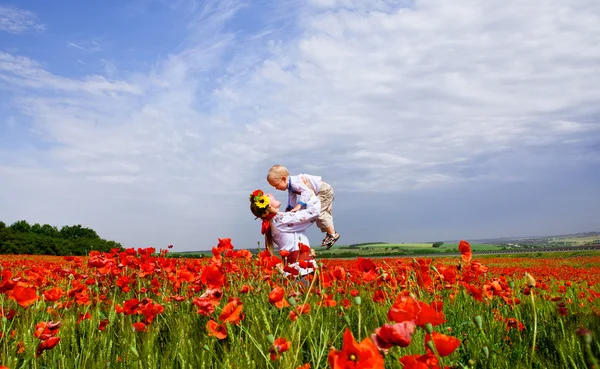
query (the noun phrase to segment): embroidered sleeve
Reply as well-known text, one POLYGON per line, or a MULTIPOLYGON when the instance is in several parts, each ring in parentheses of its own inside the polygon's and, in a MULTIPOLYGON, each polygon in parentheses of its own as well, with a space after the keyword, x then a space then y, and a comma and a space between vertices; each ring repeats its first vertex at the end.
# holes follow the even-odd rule
POLYGON ((302 231, 309 227, 316 219, 320 212, 321 206, 320 201, 317 196, 313 196, 307 203, 307 208, 294 212, 278 213, 273 219, 273 225, 279 230, 285 232, 291 232, 302 231))
POLYGON ((290 184, 294 191, 298 192, 299 194, 296 203, 302 205, 302 208, 307 208, 311 197, 313 195, 313 191, 308 187, 305 185, 301 178, 297 181, 294 181, 294 182, 290 184))

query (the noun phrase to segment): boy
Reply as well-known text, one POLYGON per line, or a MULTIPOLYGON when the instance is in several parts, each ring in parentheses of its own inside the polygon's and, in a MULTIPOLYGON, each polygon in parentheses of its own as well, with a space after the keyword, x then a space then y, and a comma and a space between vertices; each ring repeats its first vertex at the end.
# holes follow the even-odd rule
POLYGON ((334 193, 332 187, 327 183, 322 181, 321 177, 304 174, 294 176, 290 176, 288 171, 283 165, 275 165, 269 169, 267 180, 270 185, 281 191, 288 190, 288 206, 286 211, 294 212, 304 207, 305 208, 311 193, 310 189, 304 184, 302 177, 307 180, 321 201, 321 211, 317 220, 317 225, 326 235, 322 242, 322 246, 325 246, 327 250, 331 248, 341 236, 335 230, 332 215, 332 203, 334 199, 334 193))

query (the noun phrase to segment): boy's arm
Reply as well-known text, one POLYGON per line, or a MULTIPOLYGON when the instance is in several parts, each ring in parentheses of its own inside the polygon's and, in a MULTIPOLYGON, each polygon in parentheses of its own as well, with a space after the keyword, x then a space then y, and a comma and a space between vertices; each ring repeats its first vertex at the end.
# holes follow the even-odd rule
POLYGON ((292 183, 291 186, 294 191, 299 192, 297 203, 296 207, 293 208, 297 210, 292 210, 293 211, 299 210, 301 208, 306 208, 309 201, 315 192, 309 187, 309 183, 304 177, 300 177, 300 181, 292 183), (299 204, 301 206, 297 209, 296 208, 299 204))

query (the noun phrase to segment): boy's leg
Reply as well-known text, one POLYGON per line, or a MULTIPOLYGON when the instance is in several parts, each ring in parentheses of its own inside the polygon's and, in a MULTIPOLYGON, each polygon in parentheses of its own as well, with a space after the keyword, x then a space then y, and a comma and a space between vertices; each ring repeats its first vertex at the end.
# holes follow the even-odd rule
POLYGON ((325 182, 323 182, 318 195, 321 202, 321 211, 317 220, 317 225, 322 231, 327 233, 321 245, 324 246, 328 249, 339 239, 339 235, 335 232, 332 214, 332 205, 334 198, 334 193, 332 187, 325 182))
POLYGON ((321 203, 321 210, 316 222, 318 227, 322 232, 327 233, 334 233, 332 214, 333 190, 329 184, 322 182, 320 190, 318 194, 319 199, 321 203))

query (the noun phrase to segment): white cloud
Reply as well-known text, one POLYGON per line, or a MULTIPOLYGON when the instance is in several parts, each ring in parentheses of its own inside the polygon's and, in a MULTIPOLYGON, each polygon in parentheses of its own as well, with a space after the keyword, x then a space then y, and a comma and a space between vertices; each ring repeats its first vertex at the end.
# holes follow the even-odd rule
POLYGON ((54 75, 47 71, 37 62, 28 58, 14 55, 0 51, 0 81, 4 81, 9 86, 21 89, 48 90, 57 90, 67 92, 83 92, 98 95, 140 94, 140 90, 133 85, 125 81, 111 81, 100 75, 91 75, 79 80, 72 79, 54 75))
POLYGON ((68 48, 73 48, 81 50, 82 50, 86 49, 84 47, 70 41, 66 43, 66 44, 68 48))
MULTIPOLYGON (((232 75, 217 92, 224 111, 245 121, 249 132, 261 132, 268 141, 285 143, 268 149, 275 158, 281 157, 294 168, 302 168, 305 162, 317 162, 332 169, 349 168, 359 173, 368 173, 370 180, 387 179, 376 191, 390 191, 418 187, 430 176, 442 185, 486 177, 471 177, 456 169, 456 161, 464 165, 527 146, 560 147, 561 141, 579 133, 574 127, 586 127, 588 143, 599 139, 598 120, 576 122, 599 113, 596 102, 600 100, 600 49, 595 46, 600 33, 600 4, 592 1, 551 2, 543 1, 520 3, 465 1, 452 2, 417 1, 409 8, 395 6, 389 1, 377 10, 365 9, 369 2, 340 2, 341 9, 320 11, 305 20, 302 38, 285 45, 282 51, 273 53, 249 75, 232 75), (552 122, 571 120, 569 128, 552 122), (303 148, 305 153, 296 157, 289 155, 303 148), (385 171, 373 171, 385 162, 385 171), (266 128, 264 121, 278 123, 266 128)), ((238 144, 255 149, 260 140, 246 136, 238 144)), ((506 164, 518 167, 519 161, 506 164)))
POLYGON ((103 51, 103 49, 99 41, 93 39, 91 40, 83 40, 76 43, 71 41, 67 41, 66 44, 67 48, 70 48, 79 50, 84 51, 88 53, 93 53, 103 51))
MULTIPOLYGON (((246 192, 264 184, 265 171, 276 162, 295 170, 322 175, 339 191, 394 193, 424 189, 455 188, 467 182, 527 181, 553 164, 559 155, 564 162, 598 159, 584 148, 599 142, 600 60, 600 3, 590 0, 512 2, 463 0, 455 1, 314 1, 309 6, 289 5, 297 16, 288 28, 267 24, 250 35, 235 31, 234 17, 245 8, 235 1, 179 2, 174 6, 189 13, 189 37, 147 71, 117 73, 118 61, 105 62, 106 74, 72 78, 52 73, 38 61, 0 51, 0 87, 12 93, 11 105, 32 122, 37 138, 47 143, 48 148, 18 154, 31 159, 26 166, 8 162, 2 169, 16 191, 46 191, 90 209, 89 222, 108 222, 124 239, 142 243, 154 236, 159 242, 173 242, 173 234, 160 234, 159 230, 178 229, 177 238, 188 245, 197 225, 207 225, 208 240, 230 235, 231 225, 247 219, 246 192), (153 230, 146 236, 126 236, 130 226, 140 231, 145 225, 153 230), (43 179, 23 187, 32 177, 43 179)), ((67 209, 55 219, 67 221, 82 218, 82 210, 67 209)), ((38 208, 32 200, 30 210, 51 215, 52 207, 38 208)), ((292 16, 276 8, 271 9, 279 18, 292 16)))
POLYGON ((36 15, 29 11, 13 7, 2 5, 0 5, 0 30, 16 34, 25 32, 29 30, 33 30, 39 32, 43 32, 46 28, 44 24, 39 23, 36 15))

